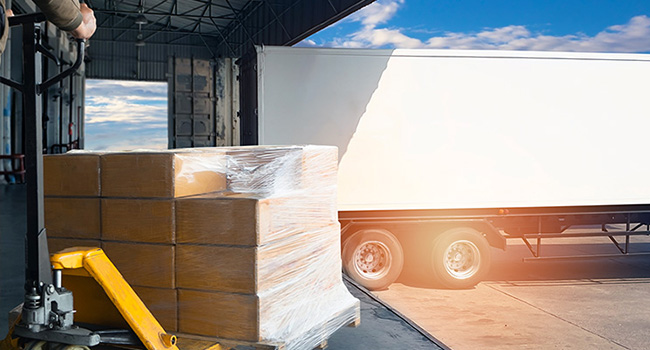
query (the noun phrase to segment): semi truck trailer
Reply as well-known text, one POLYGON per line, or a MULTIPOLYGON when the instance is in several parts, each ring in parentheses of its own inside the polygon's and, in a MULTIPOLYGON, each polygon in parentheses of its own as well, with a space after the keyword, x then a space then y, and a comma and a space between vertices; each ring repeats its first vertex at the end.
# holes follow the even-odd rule
POLYGON ((644 158, 648 145, 644 131, 650 129, 650 102, 645 85, 650 79, 650 56, 641 54, 443 50, 390 50, 260 47, 241 65, 242 142, 250 144, 323 144, 339 146, 338 203, 344 271, 368 289, 384 289, 398 278, 403 270, 418 271, 445 288, 467 288, 479 283, 489 269, 491 247, 505 249, 511 239, 523 240, 531 254, 527 260, 582 258, 641 255, 648 253, 635 250, 634 237, 650 234, 650 163, 644 158), (574 257, 543 254, 542 243, 551 238, 607 236, 614 246, 612 254, 587 254, 574 257))

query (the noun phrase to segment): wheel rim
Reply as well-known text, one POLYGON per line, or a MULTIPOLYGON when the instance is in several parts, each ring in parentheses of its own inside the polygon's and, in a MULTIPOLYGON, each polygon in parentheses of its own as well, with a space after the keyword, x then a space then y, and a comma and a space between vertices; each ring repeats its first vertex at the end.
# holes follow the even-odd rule
POLYGON ((477 246, 473 242, 466 240, 460 240, 452 243, 446 250, 443 259, 444 259, 443 263, 446 271, 453 277, 457 279, 466 279, 472 277, 479 270, 480 262, 480 252, 477 246))
POLYGON ((357 273, 365 278, 372 279, 378 279, 387 275, 390 269, 392 258, 390 251, 384 243, 377 241, 366 241, 356 249, 354 255, 354 267, 357 273))

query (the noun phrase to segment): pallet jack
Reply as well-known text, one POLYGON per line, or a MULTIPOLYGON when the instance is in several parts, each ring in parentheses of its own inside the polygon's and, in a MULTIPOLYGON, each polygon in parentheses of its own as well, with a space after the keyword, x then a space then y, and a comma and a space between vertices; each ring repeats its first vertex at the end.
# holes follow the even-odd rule
POLYGON ((40 83, 42 72, 41 68, 43 56, 59 64, 58 59, 41 44, 41 25, 46 19, 42 13, 10 17, 9 26, 22 26, 23 56, 23 83, 0 77, 0 82, 20 91, 23 97, 25 127, 24 128, 27 206, 26 261, 25 294, 23 306, 6 339, 0 343, 0 350, 82 350, 92 346, 104 344, 138 347, 144 347, 149 350, 178 350, 176 336, 165 331, 100 248, 70 248, 49 256, 44 218, 42 120, 42 100, 40 96, 46 89, 72 74, 80 67, 84 57, 85 41, 78 41, 76 62, 69 69, 40 83), (62 285, 62 271, 74 275, 90 276, 97 282, 132 330, 112 330, 83 328, 74 323, 73 294, 62 285))

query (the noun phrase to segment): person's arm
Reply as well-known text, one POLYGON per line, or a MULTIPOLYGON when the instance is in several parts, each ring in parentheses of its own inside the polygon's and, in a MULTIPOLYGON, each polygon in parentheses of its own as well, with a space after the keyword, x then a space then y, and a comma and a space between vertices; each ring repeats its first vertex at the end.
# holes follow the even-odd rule
POLYGON ((96 28, 96 22, 93 11, 85 4, 81 4, 76 0, 34 0, 39 9, 44 13, 48 20, 62 30, 71 33, 74 37, 82 39, 87 39, 91 37, 96 28))
POLYGON ((96 29, 96 19, 93 10, 88 7, 84 2, 80 6, 80 11, 82 15, 82 22, 73 30, 69 33, 76 38, 81 39, 89 39, 94 33, 96 29))

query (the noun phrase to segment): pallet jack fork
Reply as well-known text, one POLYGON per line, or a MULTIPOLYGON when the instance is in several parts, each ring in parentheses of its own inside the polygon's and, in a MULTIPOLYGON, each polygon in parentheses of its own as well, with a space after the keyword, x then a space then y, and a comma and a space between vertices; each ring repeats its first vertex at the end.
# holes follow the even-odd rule
POLYGON ((23 83, 1 77, 0 82, 20 91, 23 96, 25 128, 24 127, 27 207, 26 262, 25 298, 20 315, 6 339, 0 343, 2 350, 20 348, 23 344, 25 350, 50 349, 76 349, 106 343, 139 346, 143 345, 149 350, 178 350, 175 335, 167 334, 100 248, 71 248, 50 256, 44 224, 42 117, 41 93, 49 87, 74 73, 83 62, 85 41, 78 41, 77 59, 73 66, 44 82, 40 82, 42 55, 59 63, 58 59, 40 44, 41 34, 40 23, 46 20, 42 13, 14 16, 9 20, 10 26, 22 26, 23 42, 23 83), (82 328, 74 324, 73 317, 74 313, 72 292, 62 286, 62 273, 65 269, 67 273, 92 276, 99 284, 134 332, 137 338, 129 331, 99 331, 82 328))

